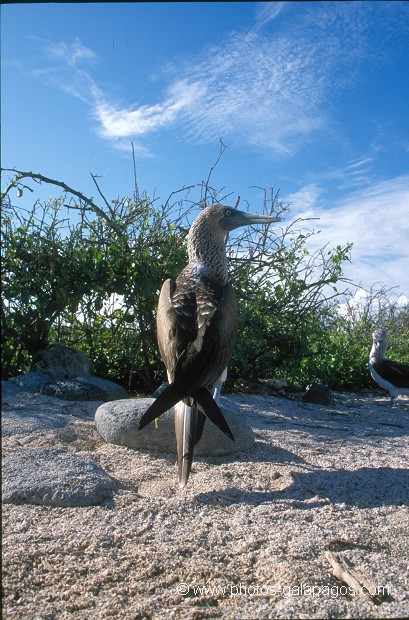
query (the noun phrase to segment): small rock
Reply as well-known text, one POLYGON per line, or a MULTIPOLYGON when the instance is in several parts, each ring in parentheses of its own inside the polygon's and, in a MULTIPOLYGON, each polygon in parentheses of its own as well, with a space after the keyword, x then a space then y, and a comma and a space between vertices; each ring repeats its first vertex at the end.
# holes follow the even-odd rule
MULTIPOLYGON (((176 443, 174 426, 173 411, 168 411, 158 418, 156 428, 154 422, 138 431, 139 420, 155 399, 149 398, 121 400, 101 405, 96 411, 95 422, 98 431, 105 441, 115 444, 127 446, 132 448, 165 452, 176 453, 176 443)), ((221 456, 244 452, 248 450, 253 446, 255 439, 253 431, 241 416, 221 406, 224 416, 236 440, 233 442, 212 423, 208 419, 205 424, 202 436, 195 449, 195 456, 221 456)))
POLYGON ((59 428, 63 428, 75 420, 94 420, 96 409, 102 404, 103 400, 93 401, 68 401, 48 396, 23 392, 11 382, 2 382, 1 406, 2 410, 2 421, 1 432, 2 436, 24 435, 39 431, 46 431, 59 428))
POLYGON ((3 458, 2 470, 3 488, 2 498, 4 503, 22 504, 26 503, 49 506, 70 507, 81 507, 99 504, 104 500, 111 497, 113 491, 117 489, 118 483, 93 461, 76 455, 68 451, 52 449, 30 449, 11 453, 3 458))
POLYGON ((277 390, 282 390, 286 387, 288 386, 288 382, 284 379, 274 378, 270 378, 262 381, 270 387, 277 390))
POLYGON ((11 381, 3 381, 2 379, 1 386, 1 397, 3 402, 6 402, 8 398, 9 399, 15 397, 19 395, 21 391, 21 388, 15 383, 11 381))
POLYGON ((302 399, 303 402, 324 405, 334 405, 334 399, 332 391, 323 381, 315 381, 308 387, 302 399))
POLYGON ((69 423, 69 416, 63 411, 61 411, 61 404, 58 400, 44 396, 20 393, 12 397, 2 393, 2 425, 1 432, 4 437, 8 436, 29 434, 38 431, 47 431, 53 429, 62 428, 69 423))

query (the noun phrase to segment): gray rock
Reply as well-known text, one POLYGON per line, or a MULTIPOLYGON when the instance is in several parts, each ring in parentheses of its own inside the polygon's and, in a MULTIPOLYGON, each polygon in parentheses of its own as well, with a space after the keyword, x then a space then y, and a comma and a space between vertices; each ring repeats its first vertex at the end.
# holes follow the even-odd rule
MULTIPOLYGON (((176 453, 176 445, 173 415, 173 411, 167 411, 157 421, 157 428, 153 422, 141 430, 138 430, 139 421, 149 406, 155 401, 151 398, 120 400, 103 404, 96 410, 95 421, 98 432, 107 442, 133 448, 163 452, 176 453)), ((202 436, 195 449, 195 455, 200 456, 221 456, 244 452, 253 446, 255 439, 253 431, 242 417, 222 406, 222 412, 235 438, 234 443, 212 423, 207 419, 202 436)))
POLYGON ((19 387, 10 382, 4 382, 2 392, 2 436, 7 436, 30 433, 44 430, 45 431, 64 427, 75 419, 88 420, 93 420, 98 407, 104 401, 64 401, 51 397, 19 391, 19 387))
POLYGON ((8 382, 3 382, 6 386, 7 393, 16 392, 15 387, 10 387, 7 385, 16 386, 20 391, 36 394, 42 394, 63 400, 84 401, 90 401, 99 400, 103 402, 129 398, 128 394, 124 388, 116 383, 102 378, 88 375, 86 376, 79 376, 72 379, 64 379, 52 381, 49 376, 40 371, 31 371, 31 372, 11 378, 8 382))
POLYGON ((92 460, 77 456, 67 451, 51 449, 32 449, 15 452, 4 456, 2 465, 3 493, 2 498, 4 503, 22 504, 27 503, 46 506, 75 507, 96 505, 111 497, 113 491, 117 489, 118 483, 96 464, 92 460))
POLYGON ((111 400, 106 398, 105 392, 101 389, 94 385, 80 381, 76 379, 67 379, 65 380, 60 380, 46 385, 42 393, 45 395, 50 396, 63 400, 79 401, 100 400, 102 401, 111 400))
POLYGON ((45 374, 41 372, 36 372, 32 371, 27 373, 8 379, 10 380, 6 383, 10 383, 16 385, 22 392, 37 393, 43 393, 46 386, 51 383, 50 377, 45 374))
POLYGON ((47 375, 53 380, 66 379, 89 375, 92 373, 92 363, 84 352, 58 343, 50 345, 44 349, 38 350, 33 357, 33 371, 39 371, 47 375))
MULTIPOLYGON (((38 396, 39 401, 31 402, 26 396, 24 403, 19 399, 14 398, 12 402, 3 401, 2 422, 2 437, 10 436, 20 434, 27 434, 33 432, 44 430, 45 431, 53 429, 62 428, 68 424, 68 420, 66 415, 62 415, 52 407, 46 406, 49 404, 44 402, 45 397, 38 396)), ((53 398, 54 403, 59 402, 53 398)))
POLYGON ((323 381, 315 381, 308 387, 302 399, 303 402, 324 405, 332 405, 335 403, 332 391, 323 381))
POLYGON ((1 396, 3 401, 5 401, 10 398, 12 398, 16 396, 21 393, 21 388, 15 383, 11 381, 3 381, 2 379, 1 386, 1 396))
POLYGON ((98 377, 94 376, 88 376, 84 377, 77 377, 76 380, 88 386, 92 386, 99 389, 104 394, 102 400, 107 401, 113 401, 121 399, 125 399, 129 398, 127 391, 120 385, 112 381, 98 377))

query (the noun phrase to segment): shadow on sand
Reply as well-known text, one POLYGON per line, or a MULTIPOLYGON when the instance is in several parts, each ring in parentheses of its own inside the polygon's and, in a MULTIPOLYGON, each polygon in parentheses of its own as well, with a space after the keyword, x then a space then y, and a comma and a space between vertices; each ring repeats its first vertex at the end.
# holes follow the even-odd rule
MULTIPOLYGON (((293 482, 284 489, 276 491, 246 491, 233 486, 220 490, 220 495, 231 499, 235 502, 251 505, 259 505, 263 503, 287 500, 293 508, 308 509, 330 503, 347 505, 362 508, 374 508, 382 506, 396 506, 409 505, 409 471, 402 468, 392 468, 388 467, 372 468, 364 467, 353 471, 341 469, 327 471, 299 472, 291 473, 293 482), (313 497, 318 497, 317 502, 310 502, 313 497)), ((214 502, 215 492, 199 493, 195 498, 202 503, 209 503, 214 502)))

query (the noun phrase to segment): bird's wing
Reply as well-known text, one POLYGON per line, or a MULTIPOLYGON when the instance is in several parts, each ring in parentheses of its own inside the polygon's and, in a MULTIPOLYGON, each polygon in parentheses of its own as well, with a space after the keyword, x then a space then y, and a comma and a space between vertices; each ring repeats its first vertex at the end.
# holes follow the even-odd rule
POLYGON ((236 300, 234 290, 230 284, 222 286, 208 279, 196 287, 194 313, 190 320, 196 327, 192 329, 188 338, 185 337, 188 331, 184 331, 178 341, 178 357, 174 372, 174 382, 189 388, 189 394, 193 394, 198 389, 203 387, 212 388, 216 385, 221 375, 225 369, 232 354, 236 332, 236 321, 237 317, 236 300))
POLYGON ((196 289, 179 287, 171 280, 167 280, 162 287, 158 307, 157 320, 158 342, 162 358, 166 366, 171 383, 157 398, 145 413, 140 422, 140 429, 182 400, 189 396, 197 399, 201 412, 207 416, 225 433, 233 438, 230 430, 219 408, 211 396, 203 393, 202 388, 213 388, 228 364, 233 349, 236 330, 236 303, 234 290, 229 283, 224 286, 210 282, 199 284, 196 289))
POLYGON ((157 337, 159 349, 162 359, 167 369, 170 380, 173 380, 173 373, 177 358, 176 345, 174 335, 174 327, 176 319, 176 313, 173 307, 172 300, 176 286, 175 280, 169 279, 164 282, 162 287, 159 299, 157 311, 157 337))
POLYGON ((373 363, 372 367, 382 378, 399 388, 409 388, 409 365, 404 364, 387 359, 386 359, 373 363))

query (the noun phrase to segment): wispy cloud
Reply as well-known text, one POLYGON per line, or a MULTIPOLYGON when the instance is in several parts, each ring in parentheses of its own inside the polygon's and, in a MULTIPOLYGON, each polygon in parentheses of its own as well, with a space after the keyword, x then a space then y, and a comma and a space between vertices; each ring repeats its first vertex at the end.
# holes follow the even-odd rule
POLYGON ((77 39, 73 42, 45 43, 44 48, 49 59, 63 67, 65 71, 64 80, 54 66, 48 70, 48 77, 73 96, 79 97, 90 104, 97 131, 104 139, 115 141, 124 138, 133 138, 141 146, 146 145, 149 135, 159 130, 175 129, 192 143, 205 143, 222 137, 232 145, 238 144, 267 151, 280 157, 291 156, 311 140, 331 128, 332 120, 328 102, 337 90, 345 87, 354 76, 357 60, 366 53, 365 34, 373 10, 383 10, 384 3, 371 3, 382 5, 380 9, 368 8, 368 3, 322 3, 319 8, 311 6, 300 12, 298 3, 254 3, 254 21, 246 31, 227 33, 224 40, 172 65, 172 59, 162 74, 162 90, 152 102, 142 105, 132 102, 121 104, 92 79, 92 66, 98 59, 96 54, 77 39))
POLYGON ((188 63, 180 70, 186 84, 200 83, 206 95, 195 101, 184 112, 180 119, 190 140, 201 142, 212 141, 221 135, 229 139, 231 143, 244 143, 255 147, 270 149, 280 154, 291 154, 297 147, 298 141, 325 125, 325 113, 317 114, 317 105, 321 97, 321 87, 313 66, 314 62, 309 53, 299 49, 291 39, 258 36, 245 39, 241 34, 232 34, 222 46, 209 50, 192 64, 188 63))
POLYGON ((85 61, 87 64, 91 62, 94 63, 98 58, 97 54, 92 50, 84 45, 77 37, 72 43, 62 42, 55 43, 47 41, 44 41, 44 50, 50 59, 60 60, 67 64, 70 67, 77 67, 85 61))
POLYGON ((310 184, 303 187, 295 193, 287 195, 286 200, 292 210, 297 212, 302 211, 308 210, 317 206, 317 202, 319 197, 322 193, 323 189, 316 184, 310 184))
POLYGON ((170 65, 162 77, 167 84, 158 100, 147 106, 132 105, 124 107, 114 103, 105 94, 105 101, 97 101, 95 117, 100 121, 99 132, 106 138, 125 136, 141 137, 164 127, 176 127, 183 130, 184 138, 194 143, 212 142, 222 136, 230 145, 240 144, 263 150, 281 157, 290 156, 315 137, 332 128, 328 99, 356 78, 355 70, 367 50, 365 33, 371 20, 370 10, 357 3, 322 3, 318 12, 315 6, 300 12, 297 3, 256 3, 254 21, 247 31, 232 32, 219 44, 211 46, 175 65, 170 65), (278 28, 276 19, 282 16, 278 28))
POLYGON ((255 24, 251 30, 250 29, 250 34, 254 34, 263 27, 270 22, 277 18, 280 13, 285 9, 286 3, 284 2, 260 2, 256 4, 255 13, 255 24))
POLYGON ((353 279, 356 284, 363 283, 387 282, 400 287, 406 294, 409 290, 409 255, 407 249, 409 234, 409 220, 407 216, 409 200, 409 175, 403 175, 386 181, 377 183, 363 189, 349 193, 329 208, 322 198, 314 201, 314 186, 306 186, 293 195, 292 213, 298 217, 320 217, 314 228, 321 231, 319 235, 312 238, 317 246, 321 247, 327 243, 332 247, 349 242, 353 242, 352 263, 345 268, 346 274, 353 279), (303 195, 307 200, 302 203, 303 195))
POLYGON ((161 103, 123 109, 107 102, 101 92, 94 92, 95 96, 94 115, 100 123, 99 134, 106 138, 117 138, 141 136, 169 125, 178 119, 181 113, 191 107, 199 98, 205 94, 203 86, 198 83, 188 83, 182 80, 172 85, 168 93, 168 97, 161 103))
POLYGON ((78 38, 71 42, 53 42, 47 39, 36 37, 31 37, 39 43, 47 60, 47 66, 33 67, 29 62, 29 68, 25 69, 32 77, 52 85, 74 97, 78 98, 89 105, 94 105, 96 93, 101 93, 91 75, 91 70, 99 60, 98 55, 91 49, 85 46, 78 38))
POLYGON ((96 102, 95 115, 100 122, 99 131, 104 137, 140 136, 163 127, 177 124, 182 127, 185 138, 191 142, 202 143, 217 140, 221 135, 232 143, 242 143, 261 149, 267 149, 281 155, 289 155, 295 152, 304 139, 325 126, 327 121, 326 114, 319 106, 324 97, 323 90, 329 86, 329 77, 323 72, 323 63, 319 61, 319 51, 311 45, 306 46, 292 37, 265 37, 261 35, 247 37, 233 32, 222 45, 214 47, 170 70, 168 76, 170 82, 161 101, 150 106, 131 106, 123 108, 102 98, 96 102))
POLYGON ((320 182, 331 182, 338 190, 349 191, 357 190, 368 187, 375 182, 374 171, 375 159, 375 155, 370 152, 358 158, 348 162, 342 166, 328 170, 324 172, 320 171, 320 182))

